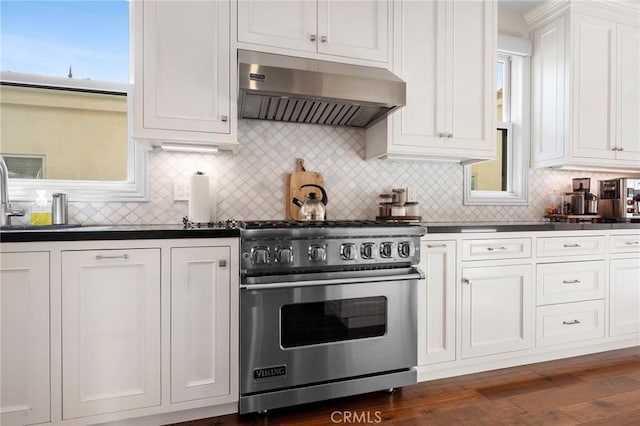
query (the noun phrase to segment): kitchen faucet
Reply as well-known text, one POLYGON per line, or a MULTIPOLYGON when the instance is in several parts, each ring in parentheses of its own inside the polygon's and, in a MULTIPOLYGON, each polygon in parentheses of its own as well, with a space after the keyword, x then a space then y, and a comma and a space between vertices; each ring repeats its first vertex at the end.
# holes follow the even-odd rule
POLYGON ((8 169, 2 156, 0 156, 0 225, 11 225, 11 216, 24 216, 25 213, 23 209, 12 209, 9 199, 8 192, 8 169))

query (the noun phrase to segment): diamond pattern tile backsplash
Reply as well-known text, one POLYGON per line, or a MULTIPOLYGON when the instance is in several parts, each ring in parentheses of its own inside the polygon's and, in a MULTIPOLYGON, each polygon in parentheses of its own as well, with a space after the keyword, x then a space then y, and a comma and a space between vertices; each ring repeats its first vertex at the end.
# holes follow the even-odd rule
POLYGON ((378 195, 396 187, 409 188, 409 199, 420 203, 420 210, 424 221, 528 221, 541 219, 553 189, 564 192, 570 190, 572 177, 592 177, 592 187, 598 180, 617 176, 611 174, 548 170, 530 170, 529 206, 463 206, 463 168, 458 163, 410 161, 364 160, 365 143, 363 130, 249 120, 240 120, 238 129, 240 145, 238 154, 220 153, 216 155, 189 153, 173 153, 157 150, 149 154, 149 179, 150 201, 142 203, 70 203, 70 223, 97 224, 178 224, 188 211, 187 201, 173 201, 173 182, 187 183, 194 171, 202 171, 209 175, 216 189, 217 220, 234 219, 284 219, 285 175, 295 170, 295 158, 304 158, 307 170, 322 172, 329 199, 327 210, 329 219, 372 219, 377 215, 378 195))

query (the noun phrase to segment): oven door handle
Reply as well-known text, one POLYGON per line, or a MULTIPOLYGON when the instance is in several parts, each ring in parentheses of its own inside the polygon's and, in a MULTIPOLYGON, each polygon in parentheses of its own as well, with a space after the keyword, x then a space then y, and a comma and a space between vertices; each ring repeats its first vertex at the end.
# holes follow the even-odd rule
POLYGON ((414 268, 416 272, 407 274, 381 276, 375 277, 363 277, 341 278, 318 280, 314 280, 298 281, 275 283, 252 284, 240 285, 240 290, 255 290, 293 288, 327 285, 333 285, 378 282, 417 280, 424 279, 425 275, 420 269, 414 268))

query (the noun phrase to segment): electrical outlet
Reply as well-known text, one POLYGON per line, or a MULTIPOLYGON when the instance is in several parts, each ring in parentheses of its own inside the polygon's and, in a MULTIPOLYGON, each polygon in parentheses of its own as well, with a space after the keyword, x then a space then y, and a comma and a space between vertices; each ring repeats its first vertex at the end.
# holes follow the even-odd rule
POLYGON ((173 191, 173 195, 174 201, 188 201, 189 197, 189 185, 184 183, 182 183, 174 182, 173 191))

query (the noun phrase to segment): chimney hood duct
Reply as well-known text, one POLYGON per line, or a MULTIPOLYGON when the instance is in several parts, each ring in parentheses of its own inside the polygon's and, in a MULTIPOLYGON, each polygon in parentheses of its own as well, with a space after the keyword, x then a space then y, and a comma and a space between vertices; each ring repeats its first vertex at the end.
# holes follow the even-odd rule
POLYGON ((240 118, 245 118, 366 128, 381 120, 392 112, 406 104, 406 83, 386 69, 301 58, 243 50, 238 50, 239 92, 238 114, 240 118))

